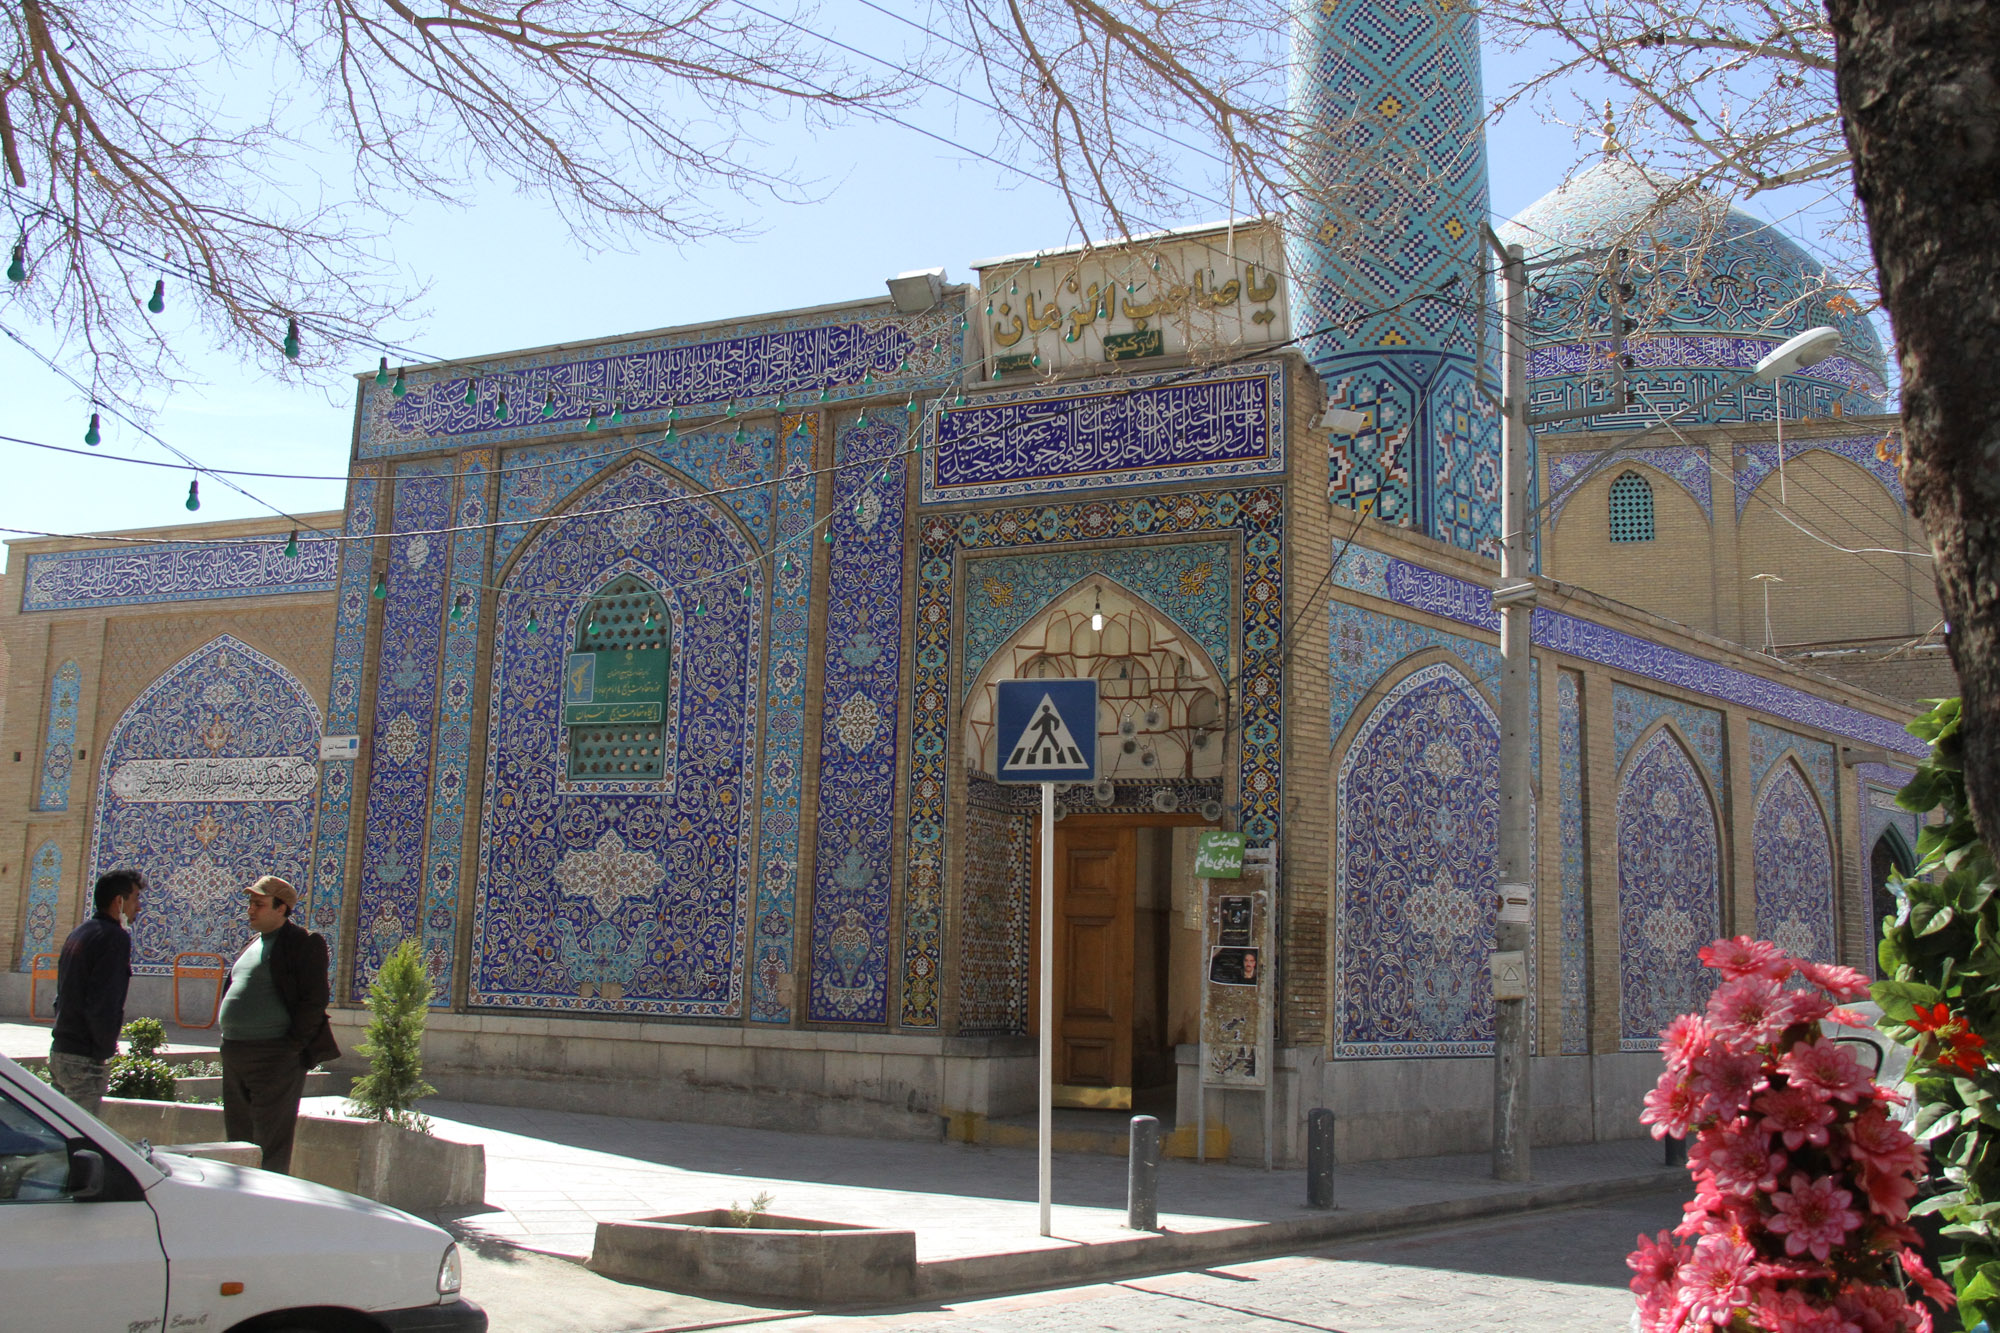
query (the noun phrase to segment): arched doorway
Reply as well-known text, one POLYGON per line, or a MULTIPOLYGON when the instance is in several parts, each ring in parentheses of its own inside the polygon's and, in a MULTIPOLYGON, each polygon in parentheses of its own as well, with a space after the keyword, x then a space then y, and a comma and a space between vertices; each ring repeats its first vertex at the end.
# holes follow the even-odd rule
POLYGON ((1899 830, 1892 827, 1884 829, 1870 851, 1871 921, 1870 953, 1878 976, 1882 975, 1878 948, 1885 922, 1892 920, 1900 913, 1901 895, 1892 885, 1893 878, 1910 875, 1914 868, 1914 859, 1899 830))
POLYGON ((1059 1106, 1164 1109, 1173 1106, 1174 1046, 1199 1040, 1200 908, 1190 905, 1193 834, 1223 821, 1231 735, 1227 686, 1208 645, 1142 597, 1107 577, 1086 576, 1061 594, 988 657, 966 693, 961 716, 967 802, 962 933, 965 984, 960 1031, 973 1031, 1002 1017, 1003 1009, 988 1000, 998 963, 1007 967, 1014 1031, 1032 1031, 1039 844, 1038 789, 1002 787, 993 781, 1000 744, 993 723, 998 681, 1052 677, 1093 677, 1099 681, 1100 782, 1061 788, 1056 829, 1056 1085, 1059 1106))

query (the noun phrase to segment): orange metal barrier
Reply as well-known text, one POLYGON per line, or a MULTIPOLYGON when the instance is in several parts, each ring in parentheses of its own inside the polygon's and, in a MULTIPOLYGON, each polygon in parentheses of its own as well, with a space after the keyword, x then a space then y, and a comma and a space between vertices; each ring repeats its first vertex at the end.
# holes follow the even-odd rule
POLYGON ((38 995, 40 983, 45 980, 55 982, 58 975, 59 954, 55 952, 36 953, 31 961, 30 1021, 53 1023, 53 1014, 47 1018, 42 1018, 39 1013, 38 995))
POLYGON ((214 1026, 219 1016, 219 1007, 225 991, 231 961, 219 954, 203 952, 185 952, 175 956, 172 966, 174 1019, 177 1025, 189 1029, 206 1029, 214 1026), (207 1021, 195 1022, 182 1014, 181 983, 184 977, 191 980, 212 980, 216 983, 207 1021), (188 960, 203 960, 202 965, 190 964, 188 960))

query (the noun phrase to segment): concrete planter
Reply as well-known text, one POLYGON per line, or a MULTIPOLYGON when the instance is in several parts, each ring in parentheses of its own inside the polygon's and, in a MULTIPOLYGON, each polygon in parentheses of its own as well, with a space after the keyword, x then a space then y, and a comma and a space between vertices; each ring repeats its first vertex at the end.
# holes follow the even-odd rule
MULTIPOLYGON (((183 1103, 219 1102, 222 1095, 222 1080, 220 1076, 208 1077, 181 1076, 176 1079, 175 1100, 183 1103)), ((302 1097, 344 1096, 353 1081, 350 1076, 326 1070, 314 1070, 307 1075, 302 1097)))
POLYGON ((916 1292, 915 1233, 764 1214, 745 1227, 730 1226, 728 1210, 718 1209, 618 1223, 598 1223, 589 1268, 606 1276, 693 1293, 731 1296, 767 1304, 832 1305, 909 1297, 916 1292))
MULTIPOLYGON (((290 1174, 417 1213, 482 1203, 485 1176, 483 1147, 444 1140, 386 1123, 329 1116, 300 1115, 290 1174)), ((100 1118, 129 1139, 147 1138, 156 1146, 225 1140, 222 1109, 218 1106, 106 1098, 100 1118)))

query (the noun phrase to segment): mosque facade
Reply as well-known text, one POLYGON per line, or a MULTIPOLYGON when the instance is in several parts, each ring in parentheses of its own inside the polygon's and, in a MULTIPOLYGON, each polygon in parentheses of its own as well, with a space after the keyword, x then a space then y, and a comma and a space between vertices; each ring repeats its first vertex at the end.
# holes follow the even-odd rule
MULTIPOLYGON (((201 1007, 192 968, 241 946, 239 885, 278 872, 301 887, 301 918, 332 941, 343 1044, 383 958, 415 939, 436 989, 426 1075, 449 1095, 640 1115, 998 1142, 1034 1102, 1038 793, 996 782, 998 680, 1086 675, 1099 681, 1104 779, 1057 793, 1056 1083, 1069 1106, 1162 1109, 1212 1153, 1299 1161, 1307 1109, 1333 1107, 1347 1159, 1479 1148, 1490 1126, 1497 823, 1497 433, 1479 391, 1480 321, 1453 292, 1476 291, 1485 179, 1472 19, 1422 6, 1362 42, 1354 6, 1328 6, 1310 33, 1312 96, 1414 161, 1429 155, 1356 278, 1325 230, 1249 223, 978 262, 966 284, 906 273, 881 298, 361 377, 344 509, 300 530, 259 521, 12 543, 0 613, 9 671, 0 775, 0 996, 18 1013, 101 870, 135 864, 154 881, 134 941, 144 1003, 201 1007), (1242 878, 1196 876, 1205 832, 1243 834, 1242 878), (1363 429, 1336 437, 1318 424, 1330 403, 1364 413, 1363 429)), ((1552 1143, 1632 1136, 1662 1025, 1706 994, 1695 950, 1717 934, 1756 933, 1811 957, 1869 962, 1879 849, 1914 845, 1915 825, 1889 799, 1917 754, 1903 703, 1745 646, 1733 622, 1681 624, 1578 579, 1541 578, 1534 622, 1534 943, 1529 955, 1537 1137, 1552 1143)), ((1789 393, 1866 396, 1833 366, 1789 393)), ((1565 478, 1545 442, 1537 483, 1557 495, 1565 478)), ((1775 321, 1731 357, 1789 336, 1775 321)))

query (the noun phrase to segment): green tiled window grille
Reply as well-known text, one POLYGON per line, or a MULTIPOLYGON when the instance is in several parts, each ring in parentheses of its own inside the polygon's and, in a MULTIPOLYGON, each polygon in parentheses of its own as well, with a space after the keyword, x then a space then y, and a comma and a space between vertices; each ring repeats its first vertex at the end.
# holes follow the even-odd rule
POLYGON ((1648 542, 1655 539, 1654 505, 1652 488, 1646 479, 1633 471, 1625 471, 1613 481, 1609 494, 1609 540, 1614 543, 1648 542))
MULTIPOLYGON (((621 649, 668 648, 669 624, 665 606, 657 592, 639 578, 627 574, 606 586, 592 602, 578 626, 575 647, 579 651, 600 652, 621 649)), ((664 725, 624 724, 577 724, 569 727, 569 775, 572 779, 622 781, 658 778, 664 773, 664 725)))

